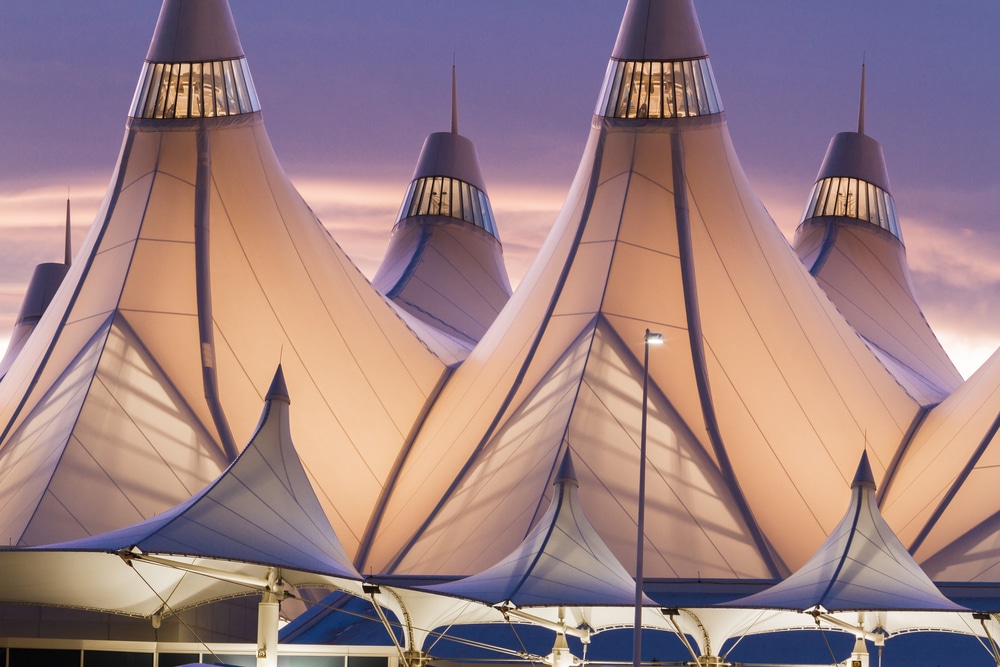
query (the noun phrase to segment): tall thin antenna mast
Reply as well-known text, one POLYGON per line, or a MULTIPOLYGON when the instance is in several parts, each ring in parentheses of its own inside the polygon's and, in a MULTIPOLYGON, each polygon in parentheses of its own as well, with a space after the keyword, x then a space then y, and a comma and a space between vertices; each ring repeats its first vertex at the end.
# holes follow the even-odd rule
POLYGON ((865 134, 865 69, 864 54, 863 56, 861 80, 861 86, 859 110, 858 133, 861 134, 865 134))
POLYGON ((451 132, 458 135, 458 116, 457 93, 457 78, 455 58, 453 54, 452 88, 452 115, 451 132))

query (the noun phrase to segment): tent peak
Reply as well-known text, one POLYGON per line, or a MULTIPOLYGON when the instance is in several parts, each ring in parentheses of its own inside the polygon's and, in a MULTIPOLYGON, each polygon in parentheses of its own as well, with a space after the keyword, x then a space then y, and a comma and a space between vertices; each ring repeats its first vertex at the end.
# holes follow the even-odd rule
POLYGON ((693 59, 705 57, 707 52, 693 0, 629 0, 614 48, 613 57, 620 60, 641 60, 660 61, 693 59))
POLYGON ((867 486, 873 489, 876 487, 874 476, 868 457, 867 450, 865 450, 862 455, 851 486, 854 488, 867 486))
POLYGON ((560 466, 552 484, 571 484, 578 487, 578 480, 570 451, 571 450, 567 449, 562 459, 560 466))
POLYGON ((146 59, 151 62, 168 62, 172 63, 214 61, 239 58, 245 56, 234 22, 228 0, 163 0, 160 13, 146 59))
POLYGON ((284 377, 282 367, 279 363, 266 396, 265 400, 269 401, 276 400, 281 400, 290 404, 290 399, 284 377))

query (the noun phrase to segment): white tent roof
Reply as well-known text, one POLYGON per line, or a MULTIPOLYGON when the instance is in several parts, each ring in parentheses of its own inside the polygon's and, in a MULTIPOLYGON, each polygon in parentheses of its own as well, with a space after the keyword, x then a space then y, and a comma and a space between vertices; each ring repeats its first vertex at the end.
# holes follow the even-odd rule
POLYGON ((937 404, 962 383, 962 378, 930 328, 916 300, 890 188, 882 147, 877 141, 863 133, 864 90, 862 81, 862 100, 859 132, 840 132, 831 141, 817 177, 813 192, 792 244, 800 258, 850 324, 862 335, 892 374, 923 405, 937 404))
POLYGON ((0 601, 75 607, 144 616, 159 612, 166 614, 213 599, 257 591, 266 584, 268 568, 278 568, 282 579, 293 585, 340 586, 360 590, 358 575, 324 514, 291 440, 289 418, 289 400, 280 367, 269 389, 258 429, 242 453, 216 481, 186 502, 139 524, 96 536, 39 548, 0 551, 0 601), (143 560, 152 555, 177 564, 176 568, 143 560), (217 572, 216 576, 187 571, 205 567, 217 572))
POLYGON ((1000 524, 995 503, 991 502, 1000 483, 997 434, 1000 423, 1000 355, 998 351, 958 389, 929 413, 902 456, 895 475, 880 499, 883 514, 931 577, 938 581, 998 581, 996 550, 1000 542, 1000 524))
POLYGON ((0 386, 0 537, 12 544, 35 545, 94 534, 138 522, 192 496, 223 469, 250 435, 272 370, 280 360, 304 417, 292 427, 306 468, 327 513, 351 554, 356 550, 415 422, 436 390, 446 366, 410 330, 335 243, 289 182, 272 150, 225 0, 165 0, 149 57, 182 58, 180 63, 145 63, 118 165, 94 224, 59 292, 0 386), (188 88, 177 82, 201 74, 201 84, 188 88))
POLYGON ((372 283, 400 308, 464 345, 463 359, 492 323, 512 292, 475 144, 457 132, 457 103, 453 69, 453 108, 452 131, 431 133, 425 140, 383 260, 372 283))
POLYGON ((966 611, 963 607, 952 602, 942 595, 901 544, 880 514, 876 505, 874 477, 865 451, 852 484, 851 502, 842 520, 815 554, 800 569, 778 584, 766 590, 730 603, 723 606, 799 610, 819 609, 827 611, 966 611))
MULTIPOLYGON (((454 582, 427 587, 427 590, 479 601, 491 605, 509 602, 518 607, 603 606, 630 606, 635 604, 635 581, 611 552, 586 517, 577 498, 578 481, 568 449, 553 483, 555 489, 548 510, 516 549, 493 567, 454 582)), ((655 605, 647 597, 644 604, 655 605)))
MULTIPOLYGON (((668 71, 691 85, 665 87, 635 63, 613 60, 578 175, 549 237, 511 301, 436 400, 391 488, 366 567, 404 572, 471 574, 490 566, 496 555, 512 551, 539 519, 560 454, 567 442, 574 452, 584 509, 597 531, 621 563, 634 563, 643 333, 646 328, 664 333, 667 345, 650 353, 649 458, 646 571, 651 577, 776 577, 801 564, 834 527, 840 515, 827 501, 851 476, 856 448, 868 438, 876 467, 884 471, 917 415, 919 405, 875 357, 802 266, 753 193, 734 152, 704 51, 667 54, 690 59, 668 71), (653 117, 641 95, 648 95, 663 119, 653 117)), ((628 57, 643 53, 630 35, 646 35, 635 21, 650 15, 649 34, 688 35, 672 44, 702 43, 691 2, 630 2, 616 52, 628 57)))

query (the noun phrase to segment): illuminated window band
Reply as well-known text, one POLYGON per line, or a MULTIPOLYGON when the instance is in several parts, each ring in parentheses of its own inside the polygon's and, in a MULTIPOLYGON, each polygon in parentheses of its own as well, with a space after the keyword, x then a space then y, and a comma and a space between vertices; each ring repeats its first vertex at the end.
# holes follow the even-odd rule
POLYGON ((492 210, 486 194, 474 186, 461 180, 448 177, 435 176, 418 178, 411 183, 404 199, 397 219, 397 223, 405 218, 430 215, 457 218, 473 224, 498 238, 492 210))
POLYGON ((663 62, 611 60, 595 113, 599 116, 614 118, 641 119, 659 119, 693 117, 720 113, 723 109, 721 100, 708 58, 663 62))
POLYGON ((888 231, 902 241, 901 230, 893 200, 890 194, 873 184, 856 178, 832 177, 818 181, 814 187, 804 214, 802 221, 813 218, 834 216, 852 218, 868 222, 888 231))
POLYGON ((146 62, 137 87, 130 114, 132 118, 153 119, 181 119, 222 117, 255 112, 261 109, 245 57, 230 60, 189 63, 160 63, 146 62))

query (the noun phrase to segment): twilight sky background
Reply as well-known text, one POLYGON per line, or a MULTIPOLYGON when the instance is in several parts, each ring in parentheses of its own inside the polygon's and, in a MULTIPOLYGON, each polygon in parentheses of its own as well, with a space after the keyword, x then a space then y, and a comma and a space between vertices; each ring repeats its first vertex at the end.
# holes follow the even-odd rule
MULTIPOLYGON (((289 175, 320 218, 367 275, 374 275, 424 136, 449 127, 451 62, 458 59, 460 132, 477 144, 513 282, 518 281, 553 222, 576 168, 624 7, 625 0, 369 0, 365 2, 230 0, 273 143, 289 175)), ((1000 344, 1000 143, 1000 50, 994 33, 1000 25, 1000 3, 995 0, 697 0, 698 11, 736 148, 752 183, 782 231, 792 235, 831 135, 856 128, 860 66, 863 53, 868 65, 867 130, 884 148, 917 294, 929 322, 966 376, 1000 344)), ((0 40, 0 349, 11 327, 34 264, 62 259, 61 229, 67 190, 72 194, 76 248, 102 199, 117 157, 129 105, 159 10, 159 0, 37 0, 7 5, 0 40)))

